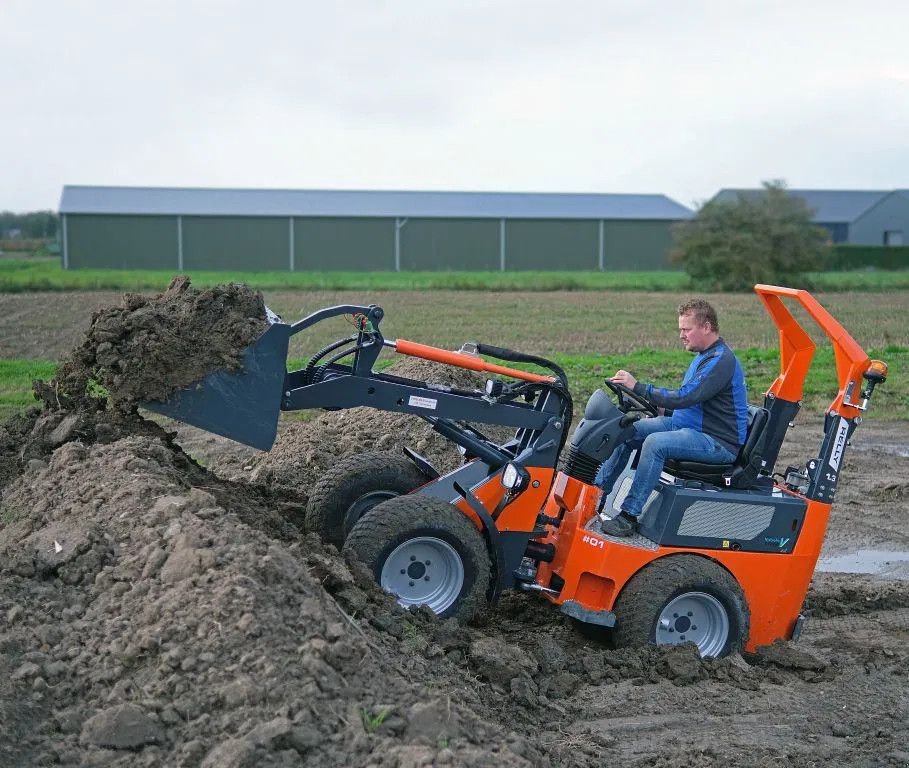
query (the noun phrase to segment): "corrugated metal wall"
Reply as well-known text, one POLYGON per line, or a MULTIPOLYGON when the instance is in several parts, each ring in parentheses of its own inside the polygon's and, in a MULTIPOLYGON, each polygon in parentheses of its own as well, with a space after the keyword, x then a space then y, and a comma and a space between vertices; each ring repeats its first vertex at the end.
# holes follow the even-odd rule
POLYGON ((604 269, 618 271, 660 270, 679 267, 669 264, 669 255, 672 245, 671 223, 663 221, 629 221, 604 221, 604 269))
POLYGON ((347 271, 442 270, 497 271, 504 264, 506 270, 598 270, 641 270, 670 269, 671 221, 552 220, 498 219, 274 217, 66 215, 65 263, 68 268, 95 268, 246 271, 347 271))
POLYGON ((599 222, 593 221, 540 220, 507 220, 506 225, 506 269, 525 270, 598 270, 599 222))
POLYGON ((65 218, 65 233, 68 267, 73 268, 154 269, 178 269, 178 237, 176 217, 144 216, 108 216, 67 214, 65 218))
POLYGON ((395 269, 394 242, 394 221, 380 218, 294 218, 294 271, 386 271, 395 269))
POLYGON ((500 226, 498 220, 482 219, 399 219, 400 235, 400 270, 460 270, 473 271, 496 270, 500 269, 500 226))
POLYGON ((270 271, 283 271, 288 269, 290 240, 288 219, 281 217, 189 217, 183 216, 182 221, 183 247, 183 268, 187 270, 270 271))

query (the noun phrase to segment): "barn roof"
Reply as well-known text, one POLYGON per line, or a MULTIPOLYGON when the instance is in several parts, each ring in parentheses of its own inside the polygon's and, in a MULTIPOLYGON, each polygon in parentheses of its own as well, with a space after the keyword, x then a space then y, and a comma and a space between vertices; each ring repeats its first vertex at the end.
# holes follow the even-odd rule
POLYGON ((216 216, 417 217, 677 220, 691 218, 692 211, 662 194, 614 194, 388 191, 243 189, 82 186, 66 185, 63 190, 60 205, 61 214, 110 214, 216 216))
MULTIPOLYGON (((810 209, 815 210, 814 221, 821 223, 852 223, 870 208, 890 193, 890 191, 870 190, 812 190, 786 189, 787 194, 804 199, 810 209)), ((712 199, 719 202, 734 202, 739 194, 751 199, 765 193, 763 189, 723 189, 712 199)))

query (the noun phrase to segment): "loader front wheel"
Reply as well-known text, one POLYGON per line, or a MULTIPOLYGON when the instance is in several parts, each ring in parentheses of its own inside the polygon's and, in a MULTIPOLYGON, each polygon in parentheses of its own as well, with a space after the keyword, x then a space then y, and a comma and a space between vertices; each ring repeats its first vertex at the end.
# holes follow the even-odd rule
POLYGON ((308 501, 305 516, 305 530, 318 533, 323 540, 340 547, 357 521, 374 506, 395 497, 406 494, 428 482, 429 478, 405 455, 392 452, 367 452, 346 457, 330 468, 314 486, 308 501))
POLYGON ((736 580, 720 565, 702 556, 681 554, 660 558, 637 573, 622 590, 615 604, 616 626, 614 632, 615 644, 619 647, 640 647, 648 644, 667 645, 695 643, 702 657, 720 657, 741 649, 748 636, 749 626, 749 610, 743 590, 736 580))
POLYGON ((417 495, 408 495, 391 499, 373 508, 356 523, 345 542, 345 550, 354 553, 369 569, 378 584, 386 591, 395 595, 403 607, 425 605, 442 618, 453 616, 463 621, 471 619, 485 606, 491 577, 490 557, 482 534, 462 512, 443 500, 417 495))

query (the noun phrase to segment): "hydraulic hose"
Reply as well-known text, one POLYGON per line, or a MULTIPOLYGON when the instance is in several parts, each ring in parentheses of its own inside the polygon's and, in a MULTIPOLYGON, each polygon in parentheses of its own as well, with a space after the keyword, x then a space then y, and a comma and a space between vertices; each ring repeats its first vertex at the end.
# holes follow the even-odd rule
POLYGON ((484 355, 511 362, 521 362, 538 365, 554 372, 559 379, 563 386, 567 392, 568 386, 567 377, 563 369, 555 363, 545 358, 487 344, 477 343, 477 352, 484 355))

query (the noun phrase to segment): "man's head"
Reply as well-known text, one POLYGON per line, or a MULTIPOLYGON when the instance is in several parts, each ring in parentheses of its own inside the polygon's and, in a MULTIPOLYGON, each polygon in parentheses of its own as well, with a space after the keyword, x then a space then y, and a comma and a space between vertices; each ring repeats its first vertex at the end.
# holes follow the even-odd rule
POLYGON ((716 310, 705 299, 692 299, 678 306, 678 316, 679 337, 687 351, 698 353, 710 347, 719 337, 719 330, 716 310))

